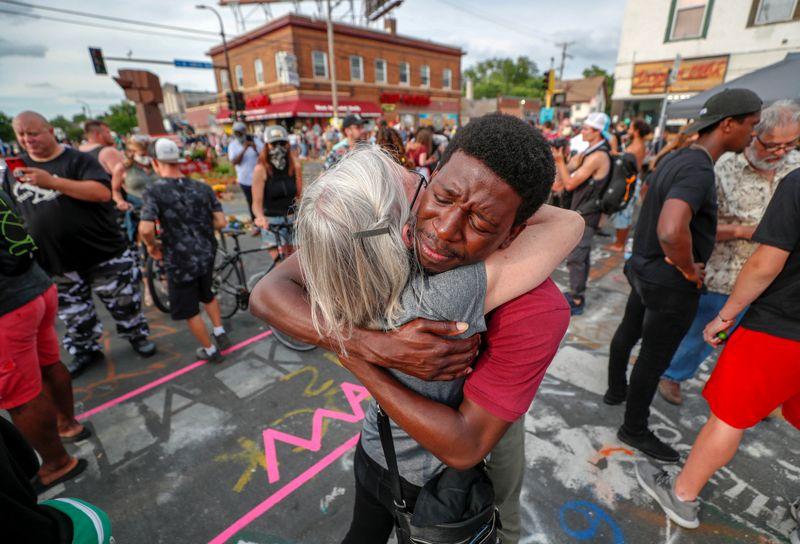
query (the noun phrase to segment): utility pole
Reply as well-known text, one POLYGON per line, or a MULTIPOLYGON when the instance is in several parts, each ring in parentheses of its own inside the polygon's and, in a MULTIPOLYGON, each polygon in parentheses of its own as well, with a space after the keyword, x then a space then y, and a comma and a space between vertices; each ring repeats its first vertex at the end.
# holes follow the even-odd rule
POLYGON ((331 0, 327 0, 327 32, 328 50, 329 74, 331 82, 331 95, 333 111, 333 124, 338 126, 338 103, 334 46, 334 39, 331 0))
POLYGON ((557 46, 561 47, 562 50, 561 55, 561 60, 559 68, 559 81, 562 81, 566 58, 573 58, 572 55, 567 55, 567 48, 577 42, 574 41, 564 42, 556 43, 557 46))
POLYGON ((668 72, 665 84, 665 94, 662 102, 658 127, 656 135, 657 138, 663 138, 666 122, 666 110, 668 103, 669 93, 671 87, 677 79, 680 70, 681 58, 680 54, 677 53, 672 67, 668 72))
MULTIPOLYGON (((224 27, 222 18, 219 12, 211 6, 200 4, 202 5, 195 5, 196 9, 203 9, 208 10, 215 14, 218 20, 220 28, 220 32, 229 84, 229 91, 233 93, 235 90, 234 82, 231 65, 229 58, 228 50, 224 27)), ((233 117, 234 121, 238 121, 238 113, 236 99, 234 98, 232 106, 233 106, 233 117)))

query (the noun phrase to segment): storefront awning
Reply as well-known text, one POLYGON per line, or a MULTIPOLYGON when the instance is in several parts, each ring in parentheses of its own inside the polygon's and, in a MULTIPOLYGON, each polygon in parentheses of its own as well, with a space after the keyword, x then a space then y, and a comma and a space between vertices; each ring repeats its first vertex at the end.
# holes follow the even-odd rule
MULTIPOLYGON (((244 114, 247 121, 253 121, 297 117, 310 117, 327 118, 332 116, 333 108, 330 100, 303 98, 288 101, 272 103, 262 108, 245 110, 244 114)), ((364 117, 378 117, 383 113, 378 104, 366 101, 340 100, 338 104, 338 112, 340 117, 349 114, 358 114, 364 117)))

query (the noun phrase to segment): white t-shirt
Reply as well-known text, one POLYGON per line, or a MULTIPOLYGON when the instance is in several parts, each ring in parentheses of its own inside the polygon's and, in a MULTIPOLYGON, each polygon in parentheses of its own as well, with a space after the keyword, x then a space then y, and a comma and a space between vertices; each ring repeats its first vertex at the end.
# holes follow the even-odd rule
MULTIPOLYGON (((253 170, 257 163, 258 155, 263 148, 263 143, 259 139, 255 139, 255 143, 257 151, 251 147, 247 149, 244 156, 239 164, 235 166, 237 174, 237 180, 240 185, 251 186, 252 182, 253 170)), ((228 156, 231 161, 241 153, 244 146, 238 139, 232 138, 228 147, 228 156)))

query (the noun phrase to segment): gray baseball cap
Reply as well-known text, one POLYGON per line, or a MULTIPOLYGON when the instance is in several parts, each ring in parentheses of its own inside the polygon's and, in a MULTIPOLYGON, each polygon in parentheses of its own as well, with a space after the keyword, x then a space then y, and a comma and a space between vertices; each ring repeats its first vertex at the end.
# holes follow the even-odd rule
POLYGON ((264 141, 269 144, 281 141, 288 141, 288 132, 283 126, 279 125, 275 125, 267 127, 264 133, 264 141))
POLYGON ((233 123, 232 130, 234 132, 246 132, 247 130, 245 123, 238 121, 233 123))

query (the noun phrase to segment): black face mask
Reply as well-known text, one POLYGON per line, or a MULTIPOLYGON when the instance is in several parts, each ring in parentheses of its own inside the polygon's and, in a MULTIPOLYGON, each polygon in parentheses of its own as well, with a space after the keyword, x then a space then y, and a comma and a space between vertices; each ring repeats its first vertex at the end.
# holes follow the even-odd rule
POLYGON ((283 145, 275 145, 270 149, 269 154, 269 160, 273 167, 279 170, 283 170, 286 166, 288 153, 286 147, 283 145))

